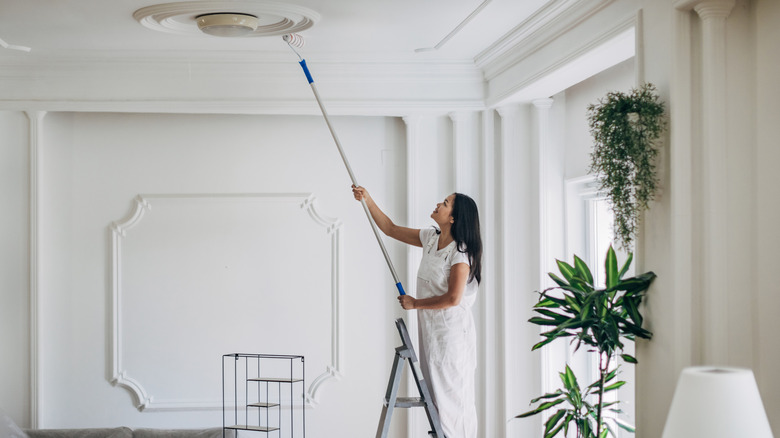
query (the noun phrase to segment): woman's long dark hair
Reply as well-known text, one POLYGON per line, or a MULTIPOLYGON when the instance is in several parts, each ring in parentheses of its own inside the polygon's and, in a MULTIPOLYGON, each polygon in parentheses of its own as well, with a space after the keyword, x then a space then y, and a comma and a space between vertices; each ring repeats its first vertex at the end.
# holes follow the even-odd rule
POLYGON ((455 198, 452 213, 454 221, 452 225, 451 232, 453 238, 456 243, 458 251, 467 253, 470 263, 470 271, 469 282, 475 279, 480 283, 481 279, 482 244, 478 211, 475 201, 469 196, 459 193, 455 193, 455 198))

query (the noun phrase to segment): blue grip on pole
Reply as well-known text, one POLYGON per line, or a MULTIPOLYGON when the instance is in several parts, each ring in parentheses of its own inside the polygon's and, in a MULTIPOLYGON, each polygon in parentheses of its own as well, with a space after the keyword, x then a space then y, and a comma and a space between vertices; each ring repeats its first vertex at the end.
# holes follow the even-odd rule
POLYGON ((299 63, 301 66, 305 74, 309 84, 313 83, 314 81, 307 67, 306 62, 306 61, 302 59, 299 63))
POLYGON ((396 282, 396 286, 398 290, 400 295, 406 295, 406 294, 401 283, 402 282, 398 282, 397 284, 396 282))

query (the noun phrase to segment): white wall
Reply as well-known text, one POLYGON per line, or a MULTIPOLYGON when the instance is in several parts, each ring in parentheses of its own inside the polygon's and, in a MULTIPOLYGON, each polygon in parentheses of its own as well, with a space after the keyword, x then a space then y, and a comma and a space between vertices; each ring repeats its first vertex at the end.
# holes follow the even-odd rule
MULTIPOLYGON (((587 176, 591 160, 590 155, 593 145, 593 140, 587 120, 587 107, 591 104, 596 104, 610 91, 628 92, 635 85, 634 64, 634 58, 622 62, 594 76, 566 89, 565 94, 565 123, 563 127, 565 151, 564 157, 565 163, 565 179, 587 176)), ((560 100, 556 95, 556 101, 560 100)))
POLYGON ((777 75, 776 49, 779 35, 769 29, 780 17, 776 2, 736 1, 721 26, 707 16, 706 6, 716 5, 715 1, 666 3, 644 2, 644 77, 657 85, 670 110, 670 134, 663 154, 662 193, 646 216, 640 261, 642 270, 653 269, 659 276, 649 294, 646 314, 655 339, 639 346, 638 387, 639 437, 655 437, 661 434, 678 373, 685 366, 701 364, 740 366, 754 369, 773 429, 778 430, 777 387, 767 360, 777 349, 777 340, 764 334, 773 332, 774 319, 766 309, 777 309, 777 287, 772 281, 772 269, 764 262, 777 242, 776 220, 778 209, 777 197, 768 193, 775 177, 768 165, 776 155, 770 141, 777 113, 771 96, 777 96, 777 85, 771 78, 777 75))
MULTIPOLYGON (((396 309, 394 286, 359 205, 351 197, 350 182, 320 117, 228 116, 54 113, 45 116, 41 163, 41 324, 40 328, 42 373, 41 425, 45 427, 73 427, 118 425, 171 427, 221 425, 221 412, 154 412, 174 398, 184 404, 219 398, 219 352, 207 359, 202 352, 215 344, 231 352, 306 354, 309 385, 331 363, 318 345, 331 342, 330 319, 338 316, 341 329, 341 380, 326 382, 318 391, 318 405, 307 413, 308 430, 329 430, 349 422, 357 433, 373 433, 397 335, 388 326, 396 309), (176 216, 199 204, 193 200, 166 205, 163 199, 151 199, 151 209, 137 227, 126 232, 126 246, 142 246, 124 254, 123 327, 124 363, 152 398, 148 413, 137 411, 135 395, 123 388, 110 386, 111 313, 109 224, 121 221, 132 209, 135 195, 236 194, 313 193, 318 214, 343 221, 341 313, 331 313, 329 282, 317 288, 301 286, 301 279, 289 278, 296 290, 264 287, 284 285, 278 273, 310 277, 322 266, 290 268, 291 249, 263 247, 262 237, 235 220, 230 225, 247 228, 244 235, 262 245, 256 259, 246 262, 260 273, 212 278, 213 293, 225 294, 237 287, 266 298, 247 296, 243 301, 257 307, 270 300, 288 312, 280 317, 290 326, 268 327, 240 308, 226 315, 219 300, 172 274, 223 261, 166 249, 176 257, 163 274, 137 266, 148 247, 143 226, 170 226, 179 220, 181 227, 199 225, 206 219, 224 227, 218 216, 193 217, 189 223, 176 216), (154 299, 143 289, 155 287, 148 279, 132 277, 134 273, 182 287, 192 286, 192 302, 187 301, 188 291, 162 289, 159 293, 172 295, 154 299), (142 372, 151 365, 162 377, 180 375, 200 384, 186 390, 176 383, 142 372), (211 367, 196 363, 175 372, 162 359, 178 367, 190 361, 212 360, 211 367), (295 307, 274 295, 302 294, 295 307), (180 311, 163 312, 175 297, 182 304, 180 311), (170 330, 180 326, 193 328, 171 338, 170 330), (297 344, 302 351, 278 349, 297 344), (180 350, 170 351, 171 342, 178 342, 180 350), (285 344, 273 341, 274 336, 288 340, 285 344), (202 342, 186 333, 204 335, 202 342)), ((336 118, 335 123, 357 174, 380 202, 404 186, 388 156, 403 155, 403 128, 397 120, 381 118, 336 118)), ((322 254, 323 247, 308 230, 296 231, 310 221, 301 210, 302 220, 290 221, 291 228, 276 230, 304 262, 313 263, 309 253, 322 254)), ((241 207, 243 199, 226 197, 216 206, 238 214, 258 215, 257 209, 241 207)), ((391 253, 401 262, 404 256, 397 245, 388 243, 391 253)), ((389 211, 398 210, 397 202, 383 202, 389 211)), ((207 234, 192 237, 195 249, 199 238, 214 238, 207 234)), ((328 253, 321 262, 329 270, 328 253)), ((170 237, 157 231, 157 238, 170 237)))
POLYGON ((751 326, 757 358, 756 372, 763 400, 775 435, 780 432, 780 379, 775 371, 780 355, 776 334, 780 329, 780 322, 773 311, 778 308, 778 285, 773 281, 775 271, 771 263, 780 245, 780 233, 776 230, 780 220, 780 200, 775 190, 779 183, 774 163, 780 162, 780 151, 776 145, 780 136, 780 114, 777 103, 780 98, 780 86, 777 81, 780 71, 780 61, 777 55, 777 45, 780 41, 780 30, 776 25, 780 17, 780 3, 769 0, 755 1, 751 14, 755 27, 756 84, 753 92, 756 99, 755 111, 756 123, 755 176, 753 180, 755 187, 754 231, 750 234, 755 246, 755 265, 751 271, 756 277, 754 284, 758 292, 757 300, 753 303, 758 324, 751 326))

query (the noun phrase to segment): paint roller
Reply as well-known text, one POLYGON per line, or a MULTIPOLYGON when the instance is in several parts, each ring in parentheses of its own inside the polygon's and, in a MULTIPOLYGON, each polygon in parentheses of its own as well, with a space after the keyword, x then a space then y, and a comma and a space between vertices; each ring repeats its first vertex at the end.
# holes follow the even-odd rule
MULTIPOLYGON (((353 185, 357 187, 360 186, 358 183, 336 133, 330 121, 326 110, 321 100, 314 81, 305 61, 295 49, 294 47, 302 48, 304 44, 303 38, 297 34, 288 34, 283 36, 283 40, 287 43, 290 48, 299 58, 299 63, 302 68, 323 116, 329 130, 348 173, 353 185)), ((361 203, 379 245, 395 282, 395 285, 400 295, 405 295, 405 292, 396 272, 392 262, 382 239, 378 228, 371 215, 365 199, 361 199, 361 203)))

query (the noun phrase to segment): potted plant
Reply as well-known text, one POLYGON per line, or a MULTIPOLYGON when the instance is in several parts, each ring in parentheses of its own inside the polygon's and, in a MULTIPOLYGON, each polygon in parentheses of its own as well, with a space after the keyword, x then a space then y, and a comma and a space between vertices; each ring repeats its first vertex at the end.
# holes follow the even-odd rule
POLYGON ((642 210, 648 208, 648 204, 654 197, 658 184, 655 163, 657 152, 657 141, 665 128, 664 105, 660 100, 655 88, 652 84, 645 84, 626 93, 618 92, 610 92, 596 104, 588 105, 587 114, 590 130, 595 143, 591 156, 590 173, 595 174, 600 182, 600 189, 607 194, 614 214, 614 226, 615 238, 622 248, 630 250, 642 210))
POLYGON ((604 403, 604 395, 621 387, 626 382, 616 380, 620 369, 614 362, 619 354, 626 363, 638 363, 634 357, 623 353, 624 340, 633 340, 637 337, 647 339, 652 338, 652 333, 642 327, 643 320, 639 307, 646 292, 656 275, 652 272, 629 278, 624 278, 632 260, 631 253, 620 270, 615 252, 610 245, 605 262, 606 283, 604 288, 596 288, 590 268, 576 255, 573 266, 563 261, 556 261, 563 279, 552 273, 548 274, 557 285, 540 292, 539 300, 532 310, 539 315, 528 320, 533 324, 551 328, 541 334, 544 339, 533 346, 531 350, 537 350, 557 339, 569 338, 575 346, 575 351, 584 345, 594 354, 598 354, 599 379, 582 389, 568 364, 560 376, 564 387, 530 401, 537 407, 515 418, 528 417, 558 407, 545 423, 544 438, 550 438, 563 431, 565 436, 572 423, 576 428, 578 438, 605 438, 609 432, 616 437, 614 426, 633 432, 633 427, 616 417, 607 418, 603 414, 605 410, 618 414, 617 402, 604 403))

